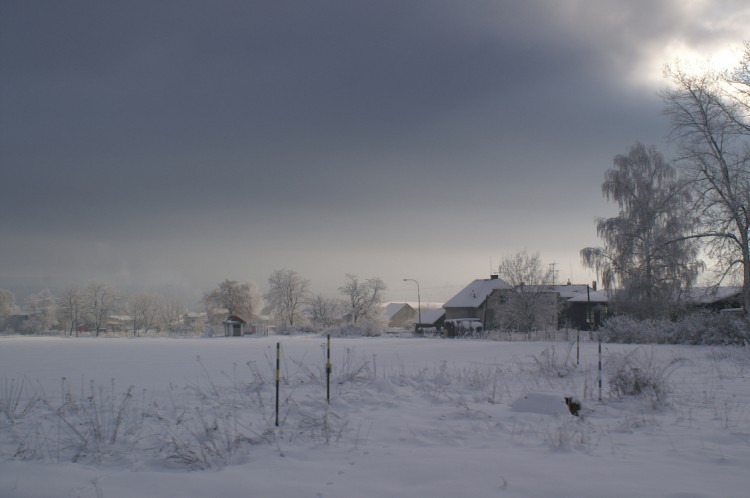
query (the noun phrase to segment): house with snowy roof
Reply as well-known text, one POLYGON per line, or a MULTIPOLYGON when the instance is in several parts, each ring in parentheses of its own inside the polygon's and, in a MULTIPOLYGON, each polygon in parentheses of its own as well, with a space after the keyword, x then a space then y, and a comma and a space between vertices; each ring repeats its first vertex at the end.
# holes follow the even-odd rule
POLYGON ((560 307, 560 313, 558 323, 559 328, 571 328, 583 330, 595 330, 601 325, 608 315, 608 307, 609 299, 607 295, 596 290, 594 286, 583 284, 569 284, 550 286, 550 289, 558 294, 558 300, 560 307))
POLYGON ((392 303, 383 304, 383 313, 390 328, 415 328, 415 330, 427 328, 433 328, 439 330, 443 327, 445 316, 445 310, 442 306, 442 303, 428 302, 392 303))
POLYGON ((516 289, 497 275, 491 275, 489 279, 476 279, 443 305, 448 320, 472 319, 481 321, 488 330, 503 327, 503 317, 508 315, 507 303, 513 294, 533 289, 539 304, 536 308, 538 315, 536 322, 546 327, 567 327, 585 330, 593 329, 599 326, 606 316, 607 296, 586 285, 574 285, 570 284, 527 287, 523 289, 516 289))
POLYGON ((701 309, 705 309, 713 311, 742 308, 742 287, 736 286, 710 286, 706 287, 694 287, 683 290, 680 295, 680 301, 686 308, 701 309))
POLYGON ((392 302, 384 305, 383 310, 388 326, 389 327, 403 327, 406 323, 415 319, 417 312, 409 303, 398 303, 392 302))
POLYGON ((443 305, 446 320, 473 318, 486 323, 491 314, 487 312, 492 306, 488 306, 490 297, 493 293, 497 296, 509 292, 513 292, 513 287, 504 280, 495 275, 491 275, 489 279, 476 279, 460 291, 443 305))

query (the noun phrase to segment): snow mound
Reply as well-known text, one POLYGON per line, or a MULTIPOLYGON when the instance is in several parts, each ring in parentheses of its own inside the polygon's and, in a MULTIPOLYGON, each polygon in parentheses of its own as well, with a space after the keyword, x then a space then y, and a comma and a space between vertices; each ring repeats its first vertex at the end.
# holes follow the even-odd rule
POLYGON ((513 411, 518 412, 536 413, 540 414, 553 415, 570 414, 569 408, 566 404, 563 396, 558 394, 542 393, 529 393, 517 399, 512 403, 511 407, 513 411))

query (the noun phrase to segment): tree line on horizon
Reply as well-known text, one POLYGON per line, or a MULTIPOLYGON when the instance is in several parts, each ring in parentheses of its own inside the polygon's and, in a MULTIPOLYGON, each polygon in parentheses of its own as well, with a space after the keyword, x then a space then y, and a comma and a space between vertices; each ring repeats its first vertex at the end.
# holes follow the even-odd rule
MULTIPOLYGON (((105 330, 108 318, 121 314, 127 315, 127 329, 134 335, 151 331, 165 332, 170 335, 179 333, 202 334, 205 326, 214 327, 233 314, 247 321, 269 320, 274 324, 285 328, 303 325, 321 329, 345 322, 356 325, 380 320, 379 307, 384 301, 387 288, 383 281, 376 277, 364 279, 348 272, 339 288, 340 300, 312 292, 310 281, 292 269, 274 270, 268 279, 268 291, 262 294, 255 284, 226 279, 204 294, 201 300, 204 312, 192 315, 205 315, 205 319, 191 323, 191 313, 182 301, 173 297, 150 293, 136 293, 128 295, 105 283, 91 280, 84 288, 68 287, 55 295, 47 289, 30 295, 24 300, 24 311, 29 315, 20 332, 38 333, 58 329, 70 336, 83 331, 97 336, 105 330)), ((15 295, 7 289, 0 289, 0 331, 9 328, 9 317, 20 311, 15 301, 15 295)))

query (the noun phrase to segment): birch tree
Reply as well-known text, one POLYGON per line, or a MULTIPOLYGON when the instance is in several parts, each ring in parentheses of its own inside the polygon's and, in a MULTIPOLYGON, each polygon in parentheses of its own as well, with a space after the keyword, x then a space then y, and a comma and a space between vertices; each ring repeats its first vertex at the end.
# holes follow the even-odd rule
POLYGON ((705 241, 708 253, 719 272, 720 281, 727 277, 734 277, 742 282, 743 306, 746 318, 750 313, 750 52, 750 43, 746 43, 743 57, 734 71, 724 73, 708 70, 693 75, 676 64, 665 71, 670 85, 662 94, 666 114, 670 117, 672 125, 671 137, 679 147, 679 163, 692 182, 695 199, 695 211, 700 214, 700 224, 691 236, 705 241))
POLYGON ((691 239, 684 237, 692 230, 693 220, 688 211, 691 198, 684 182, 679 179, 675 168, 654 148, 635 143, 626 155, 617 155, 614 159, 614 168, 607 171, 602 186, 602 193, 607 200, 617 204, 620 212, 615 217, 597 219, 597 234, 603 242, 602 247, 588 247, 581 250, 582 263, 595 271, 607 289, 618 288, 618 292, 611 296, 612 305, 642 318, 666 315, 670 310, 670 305, 677 297, 680 289, 688 287, 695 281, 703 264, 698 258, 698 247, 691 239))

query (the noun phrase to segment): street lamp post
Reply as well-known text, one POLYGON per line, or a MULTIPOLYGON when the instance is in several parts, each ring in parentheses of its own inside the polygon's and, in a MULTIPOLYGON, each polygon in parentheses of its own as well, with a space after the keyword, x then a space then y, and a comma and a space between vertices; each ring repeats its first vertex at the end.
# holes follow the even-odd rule
POLYGON ((419 284, 417 280, 416 279, 404 278, 403 281, 410 281, 414 282, 417 286, 418 298, 418 317, 417 332, 421 327, 422 322, 421 317, 421 300, 419 284))

